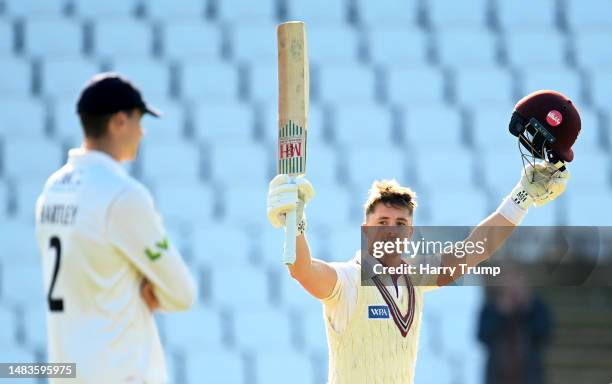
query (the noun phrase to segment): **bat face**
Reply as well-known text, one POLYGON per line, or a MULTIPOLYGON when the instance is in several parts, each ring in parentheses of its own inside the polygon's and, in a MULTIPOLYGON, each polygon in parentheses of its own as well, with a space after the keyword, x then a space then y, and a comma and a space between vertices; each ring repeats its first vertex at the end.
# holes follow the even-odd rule
POLYGON ((288 22, 279 25, 277 30, 278 44, 279 101, 278 130, 278 173, 288 174, 293 176, 304 174, 306 170, 306 153, 307 121, 309 102, 309 68, 307 54, 307 46, 304 23, 300 22, 288 22))

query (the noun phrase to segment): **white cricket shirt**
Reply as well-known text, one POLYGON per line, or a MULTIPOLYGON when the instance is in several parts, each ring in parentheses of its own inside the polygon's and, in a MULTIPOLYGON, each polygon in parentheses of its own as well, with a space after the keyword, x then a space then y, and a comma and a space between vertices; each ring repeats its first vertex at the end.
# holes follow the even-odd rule
POLYGON ((160 217, 155 208, 151 195, 144 186, 134 179, 113 159, 105 153, 82 149, 69 150, 69 161, 48 179, 36 205, 36 236, 41 252, 48 306, 48 362, 77 363, 77 381, 66 380, 71 383, 165 383, 167 379, 163 350, 154 318, 141 297, 139 288, 144 276, 152 283, 162 310, 173 311, 188 309, 196 299, 196 285, 177 249, 170 243, 160 217))

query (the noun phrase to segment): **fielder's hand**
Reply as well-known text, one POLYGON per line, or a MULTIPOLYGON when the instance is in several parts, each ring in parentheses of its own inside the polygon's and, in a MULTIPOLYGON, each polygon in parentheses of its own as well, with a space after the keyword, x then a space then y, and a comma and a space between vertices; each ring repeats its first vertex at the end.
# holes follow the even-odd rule
POLYGON ((143 279, 140 286, 140 293, 142 298, 151 312, 153 312, 160 308, 160 304, 154 292, 153 285, 147 279, 143 279))
POLYGON ((305 219, 304 210, 305 204, 313 198, 315 194, 314 189, 309 181, 302 177, 296 177, 292 182, 291 177, 285 174, 278 175, 270 182, 267 201, 267 210, 268 218, 274 227, 278 228, 285 225, 285 214, 293 209, 297 209, 296 216, 296 222, 298 226, 305 227, 305 219))
POLYGON ((564 192, 568 179, 569 181, 570 174, 568 170, 561 171, 552 164, 547 162, 540 162, 535 164, 535 167, 529 164, 522 173, 521 180, 514 189, 511 195, 514 202, 524 209, 528 209, 534 202, 537 207, 542 206, 555 199, 564 192))

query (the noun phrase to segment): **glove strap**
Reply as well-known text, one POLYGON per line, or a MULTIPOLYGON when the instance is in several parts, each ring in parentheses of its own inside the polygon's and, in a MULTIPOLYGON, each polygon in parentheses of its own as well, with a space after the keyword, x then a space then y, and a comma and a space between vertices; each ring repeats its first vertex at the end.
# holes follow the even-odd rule
POLYGON ((528 209, 533 203, 533 199, 519 186, 509 195, 504 199, 496 211, 506 218, 509 221, 518 226, 524 218, 528 211, 528 209))

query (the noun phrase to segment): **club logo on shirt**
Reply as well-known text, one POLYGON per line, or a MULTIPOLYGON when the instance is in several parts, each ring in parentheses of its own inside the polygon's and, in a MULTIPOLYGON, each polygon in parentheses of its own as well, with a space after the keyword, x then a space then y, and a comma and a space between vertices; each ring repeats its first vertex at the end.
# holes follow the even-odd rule
POLYGON ((163 240, 155 243, 155 246, 156 250, 154 251, 149 248, 145 248, 145 252, 150 261, 155 261, 161 257, 162 255, 162 251, 167 250, 169 246, 167 238, 164 238, 163 240))
POLYGON ((388 319, 390 316, 388 307, 384 305, 379 305, 375 306, 368 306, 368 318, 371 319, 388 319))

